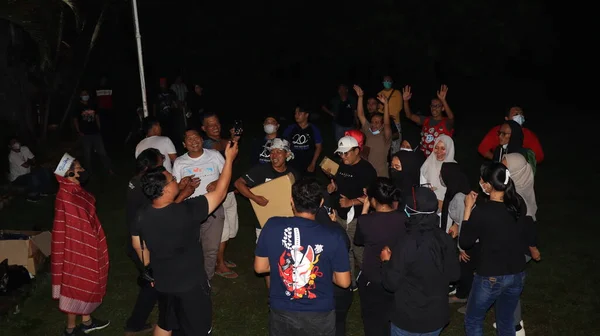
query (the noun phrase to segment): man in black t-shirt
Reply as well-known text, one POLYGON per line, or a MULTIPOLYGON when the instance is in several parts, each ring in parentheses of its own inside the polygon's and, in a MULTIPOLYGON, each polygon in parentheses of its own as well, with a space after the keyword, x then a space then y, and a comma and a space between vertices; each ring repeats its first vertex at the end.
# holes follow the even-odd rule
MULTIPOLYGON (((289 147, 288 141, 279 138, 275 138, 272 143, 270 149, 271 164, 259 164, 254 166, 245 174, 236 180, 235 185, 240 194, 253 201, 260 206, 266 206, 269 200, 260 195, 256 195, 249 189, 279 177, 284 176, 291 172, 297 181, 301 178, 297 171, 287 165, 287 161, 291 160, 294 156, 289 147)), ((260 235, 261 229, 260 225, 256 221, 256 242, 260 235)), ((265 279, 268 288, 270 284, 270 277, 266 274, 265 279)))
MULTIPOLYGON (((338 222, 345 227, 351 240, 354 241, 357 223, 357 217, 361 214, 362 203, 364 200, 364 189, 369 187, 377 179, 377 172, 369 162, 361 158, 359 144, 355 138, 350 136, 344 136, 338 142, 338 146, 336 153, 340 155, 342 159, 336 175, 331 181, 327 188, 328 193, 340 200, 338 202, 332 201, 332 204, 338 213, 338 222)), ((353 273, 353 279, 352 289, 356 288, 354 272, 355 264, 359 267, 362 265, 362 247, 352 246, 352 250, 350 254, 351 270, 353 273)))
POLYGON ((184 335, 209 335, 211 330, 212 312, 210 293, 210 285, 204 268, 202 247, 199 242, 200 230, 200 223, 224 201, 231 176, 233 161, 237 155, 238 149, 237 142, 232 142, 225 150, 226 154, 225 165, 214 191, 176 204, 180 189, 175 178, 161 166, 149 170, 142 176, 141 183, 144 194, 152 201, 151 205, 140 211, 136 224, 132 231, 132 244, 138 255, 148 265, 151 261, 155 287, 161 294, 159 298, 159 326, 168 328, 174 323, 178 325, 184 335))
MULTIPOLYGON (((163 165, 164 157, 156 148, 148 148, 140 153, 136 159, 136 175, 130 180, 127 192, 126 211, 126 215, 129 235, 135 232, 138 212, 142 209, 151 205, 152 203, 144 194, 141 187, 141 177, 147 170, 158 167, 163 165)), ((125 331, 133 333, 142 332, 147 330, 151 330, 152 326, 146 323, 149 316, 158 300, 158 293, 154 287, 142 284, 139 284, 140 288, 137 299, 132 312, 125 325, 125 331)), ((181 191, 174 202, 179 203, 188 197, 193 194, 200 182, 197 178, 192 180, 189 176, 179 182, 179 188, 181 191)), ((127 253, 134 263, 140 273, 144 272, 145 267, 142 261, 135 252, 133 247, 131 238, 129 236, 127 244, 127 253)), ((166 330, 167 326, 163 324, 162 328, 166 330)))
POLYGON ((112 174, 111 163, 106 151, 102 137, 100 133, 101 127, 100 118, 96 111, 96 108, 90 102, 90 96, 86 90, 82 90, 80 93, 80 101, 73 112, 73 121, 75 130, 81 138, 84 154, 84 165, 90 173, 92 169, 91 158, 92 152, 95 151, 100 157, 105 168, 112 174))

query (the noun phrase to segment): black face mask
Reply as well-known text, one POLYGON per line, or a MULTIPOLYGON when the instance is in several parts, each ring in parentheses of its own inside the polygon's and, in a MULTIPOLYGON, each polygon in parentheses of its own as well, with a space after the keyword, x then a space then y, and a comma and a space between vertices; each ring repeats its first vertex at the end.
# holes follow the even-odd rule
POLYGON ((86 184, 89 181, 90 175, 87 171, 82 171, 80 172, 79 173, 79 177, 78 175, 77 179, 80 183, 82 185, 86 184))

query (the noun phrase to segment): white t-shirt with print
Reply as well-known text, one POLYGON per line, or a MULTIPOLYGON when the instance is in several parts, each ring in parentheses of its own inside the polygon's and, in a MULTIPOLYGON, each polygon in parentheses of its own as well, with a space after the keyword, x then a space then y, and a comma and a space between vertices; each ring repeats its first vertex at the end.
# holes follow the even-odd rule
POLYGON ((149 148, 153 148, 158 149, 160 153, 164 155, 164 160, 163 165, 167 171, 172 172, 172 163, 170 158, 168 154, 176 154, 176 149, 173 143, 170 138, 163 136, 151 136, 144 139, 137 144, 135 151, 135 157, 137 158, 140 153, 149 148))
POLYGON ((199 196, 207 193, 206 189, 207 185, 219 179, 221 173, 223 169, 225 161, 223 156, 218 151, 210 149, 204 149, 202 155, 197 158, 191 158, 188 153, 181 156, 176 159, 173 166, 173 176, 177 179, 178 183, 183 177, 192 176, 200 178, 201 182, 200 184, 190 198, 199 196))
POLYGON ((27 146, 22 146, 18 152, 11 150, 8 156, 9 162, 9 180, 12 182, 20 176, 27 174, 31 172, 31 168, 26 168, 22 166, 27 160, 35 158, 34 156, 27 146))

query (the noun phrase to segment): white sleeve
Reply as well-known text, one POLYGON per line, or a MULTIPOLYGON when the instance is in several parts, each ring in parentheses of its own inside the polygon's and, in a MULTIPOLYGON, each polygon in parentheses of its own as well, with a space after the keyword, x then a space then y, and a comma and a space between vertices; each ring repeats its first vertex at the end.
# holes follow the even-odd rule
POLYGON ((176 154, 177 152, 175 147, 173 143, 170 138, 166 137, 165 138, 164 145, 165 147, 165 151, 169 154, 176 154))
POLYGON ((428 183, 427 179, 424 177, 422 173, 420 173, 420 184, 424 184, 428 183))
POLYGON ((224 166, 225 160, 223 156, 220 152, 216 151, 217 165, 218 165, 219 173, 220 174, 222 173, 224 166))
POLYGON ((172 171, 172 175, 173 175, 177 182, 180 182, 182 177, 180 171, 181 170, 180 166, 180 162, 181 162, 180 158, 176 158, 176 159, 173 163, 172 171))
POLYGON ((23 153, 25 158, 27 159, 31 159, 35 158, 35 157, 31 151, 30 151, 28 147, 25 146, 21 148, 21 150, 23 153))

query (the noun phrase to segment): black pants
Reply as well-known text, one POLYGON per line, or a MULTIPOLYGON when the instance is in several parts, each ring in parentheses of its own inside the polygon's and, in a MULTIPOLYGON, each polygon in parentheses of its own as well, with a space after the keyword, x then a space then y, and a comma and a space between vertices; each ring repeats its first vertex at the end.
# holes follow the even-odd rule
POLYGON ((145 325, 152 311, 158 300, 158 293, 154 287, 150 286, 145 286, 140 288, 135 305, 131 314, 126 323, 126 329, 131 330, 141 330, 145 325))
POLYGON ((336 327, 335 336, 346 336, 346 319, 353 300, 353 292, 348 289, 344 289, 337 287, 334 288, 335 310, 336 315, 335 320, 335 329, 336 327))
POLYGON ((188 291, 176 293, 159 293, 159 319, 158 323, 159 327, 167 331, 174 330, 179 330, 173 334, 180 335, 191 336, 210 335, 212 328, 212 303, 210 295, 210 286, 207 280, 188 291))
POLYGON ((336 332, 336 314, 334 310, 327 312, 302 312, 282 311, 271 309, 269 319, 269 336, 335 336, 336 332))
POLYGON ((466 263, 462 261, 460 263, 460 278, 457 284, 457 288, 456 297, 462 299, 468 299, 472 286, 474 276, 475 268, 477 264, 480 252, 480 244, 476 243, 471 249, 464 251, 470 256, 470 260, 466 263))
POLYGON ((360 297, 361 309, 361 313, 364 326, 364 336, 390 336, 390 321, 389 314, 393 306, 394 300, 394 296, 383 288, 381 283, 370 282, 364 274, 359 278, 358 287, 360 297))

